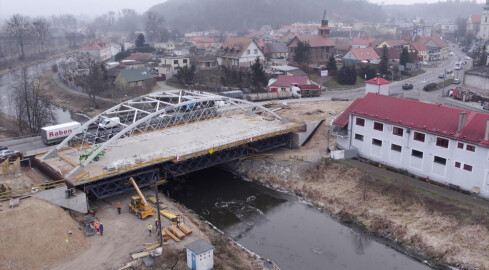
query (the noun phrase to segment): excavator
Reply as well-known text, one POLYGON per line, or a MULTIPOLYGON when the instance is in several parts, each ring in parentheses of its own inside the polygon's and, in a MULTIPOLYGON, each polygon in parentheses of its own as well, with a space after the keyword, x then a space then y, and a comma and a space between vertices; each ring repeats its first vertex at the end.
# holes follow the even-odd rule
POLYGON ((138 186, 133 178, 132 177, 128 180, 131 182, 138 194, 138 195, 133 196, 131 197, 131 201, 128 205, 129 207, 129 211, 136 215, 139 219, 144 219, 149 216, 152 216, 156 214, 156 209, 149 205, 144 196, 141 192, 138 186))

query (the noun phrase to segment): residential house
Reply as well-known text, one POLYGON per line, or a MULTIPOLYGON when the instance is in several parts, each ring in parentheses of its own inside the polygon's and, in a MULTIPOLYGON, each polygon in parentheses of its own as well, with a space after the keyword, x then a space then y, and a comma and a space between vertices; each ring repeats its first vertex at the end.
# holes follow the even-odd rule
POLYGON ((449 46, 446 42, 441 39, 441 38, 433 36, 429 37, 419 36, 415 38, 414 42, 418 42, 423 44, 428 50, 428 61, 434 61, 444 59, 448 57, 450 51, 449 46))
POLYGON ((202 69, 209 69, 216 68, 217 66, 217 61, 214 57, 214 59, 206 59, 208 58, 199 60, 199 68, 202 69))
POLYGON ((103 41, 96 39, 98 40, 94 40, 90 41, 82 46, 79 50, 80 52, 84 53, 88 53, 90 56, 90 58, 98 62, 102 62, 108 60, 112 57, 112 50, 111 45, 110 43, 102 42, 103 41))
MULTIPOLYGON (((387 47, 387 51, 388 59, 393 62, 399 62, 400 59, 401 49, 400 49, 396 47, 387 47)), ((375 50, 380 57, 383 53, 383 47, 379 48, 375 48, 375 50)))
POLYGON ((153 82, 154 80, 153 76, 149 70, 145 68, 139 68, 135 69, 125 69, 121 70, 115 80, 115 84, 119 86, 128 87, 142 86, 147 82, 153 82))
POLYGON ((367 63, 378 64, 380 61, 380 57, 377 53, 373 48, 369 47, 370 48, 353 48, 347 53, 343 56, 343 64, 348 65, 356 65, 360 63, 367 63))
POLYGON ((479 33, 481 22, 482 15, 480 14, 473 14, 475 15, 471 15, 467 21, 467 32, 470 32, 476 35, 479 33))
POLYGON ((423 177, 436 182, 479 194, 484 197, 489 197, 489 163, 486 159, 489 155, 489 115, 482 113, 412 100, 383 95, 369 93, 364 97, 356 100, 338 117, 333 122, 334 132, 337 136, 337 145, 342 149, 355 149, 359 156, 423 177))
POLYGON ((274 59, 287 59, 288 55, 288 52, 287 43, 282 41, 274 41, 276 42, 269 43, 265 43, 264 49, 264 53, 267 58, 274 59))
POLYGON ((371 43, 375 41, 377 39, 373 38, 368 38, 358 37, 354 37, 351 42, 351 48, 365 48, 370 47, 371 43))
POLYGON ((365 93, 374 93, 378 94, 389 95, 389 87, 390 81, 384 79, 379 77, 378 77, 365 81, 366 84, 365 89, 365 93))
POLYGON ((165 56, 167 57, 160 58, 160 65, 170 65, 175 71, 179 68, 184 67, 190 67, 190 60, 188 57, 178 56, 165 56))
POLYGON ((350 50, 351 42, 349 39, 339 38, 335 38, 333 39, 334 43, 334 52, 335 58, 342 57, 350 50))
POLYGON ((76 53, 69 56, 63 61, 58 64, 58 75, 62 82, 66 85, 72 88, 76 88, 75 81, 76 77, 87 75, 89 72, 89 67, 92 61, 89 54, 85 53, 76 53))
POLYGON ((310 85, 312 84, 308 77, 309 76, 297 76, 279 75, 276 81, 271 84, 270 86, 279 88, 279 91, 283 91, 287 92, 291 90, 290 89, 291 84, 306 85, 310 85))
POLYGON ((155 49, 163 51, 166 54, 173 54, 175 49, 175 43, 173 42, 167 42, 163 43, 153 43, 153 45, 155 49))
POLYGON ((217 62, 219 66, 237 67, 249 67, 253 64, 257 57, 262 61, 264 61, 265 57, 263 52, 254 40, 246 38, 227 38, 220 48, 217 52, 217 62))
POLYGON ((384 40, 380 42, 375 48, 383 48, 384 46, 384 45, 388 48, 396 48, 400 50, 402 50, 403 47, 409 47, 409 42, 405 40, 384 40))
POLYGON ((151 60, 152 56, 152 54, 151 53, 133 52, 127 57, 123 59, 126 60, 134 60, 146 63, 147 62, 151 60))
POLYGON ((289 51, 288 60, 293 63, 295 52, 300 41, 301 42, 305 42, 309 44, 310 48, 311 56, 311 60, 313 63, 318 65, 327 63, 331 55, 334 54, 334 43, 330 36, 330 29, 328 26, 328 19, 327 14, 325 8, 321 22, 321 26, 317 29, 318 33, 317 35, 309 35, 295 36, 287 45, 289 51))
POLYGON ((146 63, 136 60, 122 60, 120 63, 120 67, 124 69, 135 69, 144 68, 146 65, 146 63))
POLYGON ((420 42, 413 42, 412 45, 418 56, 418 60, 422 62, 426 62, 429 61, 429 56, 427 47, 422 43, 420 42))
POLYGON ((299 68, 297 67, 285 65, 281 66, 271 66, 271 70, 272 76, 273 77, 277 78, 279 75, 298 76, 306 76, 307 74, 299 68))

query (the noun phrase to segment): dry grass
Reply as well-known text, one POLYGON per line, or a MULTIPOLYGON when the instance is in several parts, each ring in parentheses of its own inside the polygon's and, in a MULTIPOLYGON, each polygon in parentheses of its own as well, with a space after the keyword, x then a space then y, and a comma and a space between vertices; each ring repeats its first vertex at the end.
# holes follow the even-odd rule
POLYGON ((82 231, 78 229, 77 224, 67 213, 59 207, 43 200, 32 198, 22 200, 19 207, 11 209, 6 209, 0 213, 0 269, 40 269, 52 264, 57 261, 69 257, 78 251, 86 247, 88 243, 82 231), (71 231, 72 235, 67 234, 71 231))

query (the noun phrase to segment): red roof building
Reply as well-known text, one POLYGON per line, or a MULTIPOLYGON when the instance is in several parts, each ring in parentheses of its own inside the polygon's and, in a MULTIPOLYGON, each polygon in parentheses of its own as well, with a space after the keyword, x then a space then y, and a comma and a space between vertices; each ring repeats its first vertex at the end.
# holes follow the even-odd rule
POLYGON ((358 37, 354 37, 351 42, 351 43, 352 48, 365 48, 370 47, 371 43, 376 40, 374 39, 376 38, 368 38, 358 37))
POLYGON ((372 79, 371 79, 365 82, 366 83, 372 84, 379 85, 389 84, 391 82, 389 81, 379 77, 377 77, 372 79))
POLYGON ((429 179, 433 181, 479 194, 489 199, 489 164, 488 160, 489 152, 489 114, 474 111, 448 107, 441 105, 382 95, 369 93, 364 97, 356 100, 341 114, 333 122, 338 147, 349 150, 356 150, 359 156, 429 179))
POLYGON ((306 76, 293 76, 283 75, 279 75, 277 79, 272 85, 272 86, 281 87, 290 87, 290 86, 292 83, 300 85, 309 85, 310 83, 309 78, 306 76))

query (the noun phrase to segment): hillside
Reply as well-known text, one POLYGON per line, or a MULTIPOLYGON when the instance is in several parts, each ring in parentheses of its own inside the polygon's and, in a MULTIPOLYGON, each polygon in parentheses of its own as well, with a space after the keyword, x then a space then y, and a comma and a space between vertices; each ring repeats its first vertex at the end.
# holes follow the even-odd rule
POLYGON ((304 0, 300 1, 288 0, 250 0, 246 1, 240 0, 169 0, 163 3, 153 6, 150 10, 163 15, 169 27, 178 29, 183 32, 214 29, 222 31, 256 29, 264 25, 270 25, 274 28, 296 22, 320 22, 325 7, 330 20, 341 20, 345 22, 364 21, 379 22, 385 20, 385 15, 382 9, 377 5, 360 0, 304 0))
POLYGON ((449 2, 442 2, 427 4, 399 5, 387 5, 383 6, 383 11, 391 17, 404 19, 408 19, 417 16, 423 18, 427 21, 434 20, 434 21, 445 20, 454 21, 457 17, 466 18, 473 14, 481 14, 483 10, 483 4, 472 2, 451 1, 449 2))

